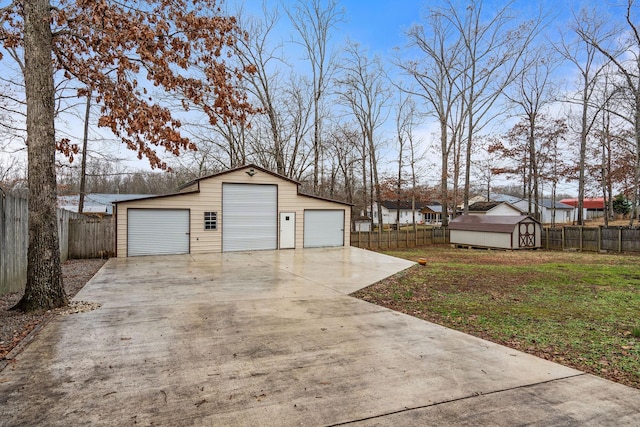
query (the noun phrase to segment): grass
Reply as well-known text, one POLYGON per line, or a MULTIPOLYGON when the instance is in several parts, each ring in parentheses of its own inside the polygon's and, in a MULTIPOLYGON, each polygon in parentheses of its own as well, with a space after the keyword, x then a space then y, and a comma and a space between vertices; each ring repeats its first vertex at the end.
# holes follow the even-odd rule
POLYGON ((420 257, 427 258, 427 267, 416 266, 404 273, 353 294, 359 298, 505 345, 640 389, 640 256, 544 251, 492 251, 453 249, 446 245, 411 250, 391 251, 385 253, 415 261, 420 257))

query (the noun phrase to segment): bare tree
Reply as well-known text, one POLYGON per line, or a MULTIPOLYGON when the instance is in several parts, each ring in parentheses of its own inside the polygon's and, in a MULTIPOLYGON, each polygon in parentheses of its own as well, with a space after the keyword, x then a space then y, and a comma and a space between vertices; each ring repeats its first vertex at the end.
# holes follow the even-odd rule
MULTIPOLYGON (((405 180, 402 179, 403 169, 403 160, 408 150, 408 165, 410 169, 412 222, 415 231, 417 226, 416 215, 417 177, 418 173, 416 164, 418 160, 417 147, 417 142, 415 138, 414 131, 416 116, 417 115, 415 101, 409 96, 403 96, 405 92, 401 90, 399 104, 396 111, 396 130, 398 142, 399 159, 398 162, 398 185, 405 180)), ((398 188, 398 194, 400 194, 400 188, 398 188)))
POLYGON ((335 0, 328 0, 325 7, 323 0, 313 0, 309 1, 299 0, 291 8, 287 8, 286 12, 298 36, 295 41, 303 46, 312 71, 313 101, 313 191, 318 194, 319 188, 320 166, 322 140, 322 106, 329 83, 336 66, 335 57, 330 48, 331 31, 336 28, 338 24, 344 20, 344 11, 339 7, 339 3, 335 0))
POLYGON ((461 103, 462 94, 456 88, 457 83, 462 76, 460 59, 464 48, 460 39, 455 36, 455 27, 440 13, 431 12, 427 18, 428 31, 423 25, 415 25, 409 29, 407 35, 409 39, 410 46, 416 47, 423 56, 416 60, 398 60, 397 65, 415 80, 417 85, 416 89, 404 89, 423 101, 426 105, 429 114, 433 115, 437 119, 439 127, 439 137, 441 177, 440 182, 440 196, 442 207, 442 225, 447 226, 450 203, 449 196, 449 175, 448 167, 451 150, 459 134, 461 119, 464 115, 464 107, 461 103), (452 118, 456 119, 452 125, 452 118))
MULTIPOLYGON (((260 141, 272 156, 275 164, 274 170, 281 175, 286 175, 290 170, 287 165, 285 146, 283 117, 278 109, 278 104, 282 102, 283 95, 279 93, 282 74, 277 65, 284 63, 282 55, 278 53, 280 46, 271 47, 269 41, 273 39, 272 33, 279 20, 278 9, 269 8, 263 3, 263 9, 262 19, 257 18, 245 19, 241 24, 248 33, 248 37, 239 41, 237 46, 240 59, 244 67, 254 67, 255 72, 245 80, 247 91, 255 97, 267 122, 267 136, 260 132, 260 141)), ((265 163, 264 159, 261 163, 265 163)))
POLYGON ((545 107, 554 101, 554 87, 551 77, 557 63, 552 51, 541 48, 532 51, 529 57, 530 63, 522 73, 518 75, 515 81, 513 90, 507 96, 511 102, 519 107, 525 117, 528 128, 527 142, 529 154, 528 160, 528 186, 526 194, 528 202, 528 213, 538 219, 541 219, 540 202, 542 196, 539 183, 539 173, 538 144, 536 140, 541 113, 545 107))
POLYGON ((531 43, 539 33, 544 21, 540 17, 520 22, 512 12, 510 3, 487 15, 484 10, 483 0, 471 0, 462 11, 457 4, 447 0, 444 8, 437 11, 450 21, 460 40, 462 46, 460 63, 462 78, 457 80, 458 89, 462 95, 465 108, 466 128, 464 199, 464 212, 468 213, 469 196, 471 177, 471 159, 474 136, 483 129, 497 113, 494 107, 506 88, 518 77, 524 68, 523 60, 531 43))
POLYGON ((349 43, 346 49, 346 56, 341 67, 341 75, 337 82, 341 89, 339 93, 340 100, 350 111, 356 119, 361 129, 363 139, 368 147, 367 153, 369 157, 375 195, 378 210, 377 214, 378 218, 379 231, 381 231, 383 224, 379 175, 378 170, 376 147, 376 131, 383 123, 385 119, 386 107, 391 95, 380 60, 378 58, 370 59, 367 55, 366 51, 362 51, 358 44, 349 43))
POLYGON ((619 72, 624 82, 622 89, 628 93, 631 106, 631 115, 618 115, 633 126, 635 145, 635 163, 633 183, 633 213, 630 217, 629 225, 633 226, 634 219, 638 216, 638 211, 640 187, 640 26, 638 18, 638 10, 635 0, 627 0, 625 14, 625 26, 621 28, 614 28, 606 34, 594 32, 594 28, 577 28, 576 31, 578 35, 612 63, 614 68, 619 72))
POLYGON ((583 35, 589 34, 596 38, 600 38, 604 29, 604 21, 597 11, 582 9, 578 14, 574 14, 570 27, 573 32, 578 35, 579 39, 571 42, 566 40, 562 36, 561 43, 555 45, 557 51, 578 70, 580 79, 579 93, 579 99, 569 99, 568 102, 578 104, 581 110, 580 123, 580 144, 578 166, 578 189, 577 222, 580 226, 584 224, 583 211, 585 192, 585 178, 587 147, 587 143, 590 132, 596 122, 601 107, 594 108, 592 100, 598 87, 598 80, 606 68, 608 61, 597 62, 597 49, 583 35))

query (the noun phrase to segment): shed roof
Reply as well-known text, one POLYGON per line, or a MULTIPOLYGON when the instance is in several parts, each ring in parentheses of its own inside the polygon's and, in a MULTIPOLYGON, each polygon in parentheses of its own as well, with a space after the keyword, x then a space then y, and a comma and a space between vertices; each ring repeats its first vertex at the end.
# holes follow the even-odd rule
POLYGON ((481 215, 462 215, 449 222, 449 230, 481 231, 501 233, 511 233, 516 225, 526 220, 528 222, 538 222, 532 217, 525 215, 493 215, 489 216, 481 215))

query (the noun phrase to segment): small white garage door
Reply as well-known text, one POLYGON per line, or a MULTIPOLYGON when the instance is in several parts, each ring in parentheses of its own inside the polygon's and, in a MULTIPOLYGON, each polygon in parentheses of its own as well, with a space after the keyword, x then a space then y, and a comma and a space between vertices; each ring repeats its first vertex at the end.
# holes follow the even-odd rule
POLYGON ((344 246, 344 210, 304 210, 304 247, 321 247, 344 246))
POLYGON ((222 203, 223 208, 222 223, 222 240, 223 252, 251 250, 269 250, 277 248, 277 185, 236 184, 224 183, 222 203))
POLYGON ((127 209, 127 250, 128 256, 179 254, 189 254, 189 225, 190 211, 186 209, 127 209))

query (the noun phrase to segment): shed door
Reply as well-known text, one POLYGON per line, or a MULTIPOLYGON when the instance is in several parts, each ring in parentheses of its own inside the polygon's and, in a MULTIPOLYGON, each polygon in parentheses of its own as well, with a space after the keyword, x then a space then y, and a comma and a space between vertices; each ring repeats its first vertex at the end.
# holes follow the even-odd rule
POLYGON ((190 211, 186 209, 127 209, 127 252, 128 256, 178 254, 189 254, 189 223, 190 211))
POLYGON ((223 208, 222 223, 222 240, 223 252, 250 250, 269 250, 277 248, 277 185, 236 184, 224 184, 223 186, 222 204, 223 208))
POLYGON ((531 248, 535 247, 536 238, 536 227, 535 223, 529 222, 521 222, 519 225, 519 247, 524 248, 530 247, 531 248))
POLYGON ((304 247, 319 247, 344 246, 344 210, 304 210, 304 247))

